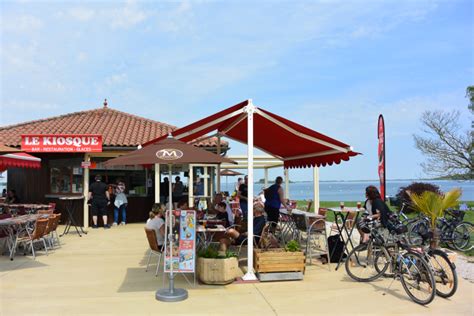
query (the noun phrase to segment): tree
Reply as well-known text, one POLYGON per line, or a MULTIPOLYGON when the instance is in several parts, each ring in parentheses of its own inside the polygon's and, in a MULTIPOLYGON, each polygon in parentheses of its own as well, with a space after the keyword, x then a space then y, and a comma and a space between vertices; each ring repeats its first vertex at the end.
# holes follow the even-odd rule
MULTIPOLYGON (((427 161, 421 165, 425 173, 438 176, 461 176, 466 179, 473 179, 473 172, 474 168, 472 151, 473 149, 473 135, 471 131, 462 131, 459 121, 460 115, 459 111, 446 112, 444 111, 425 111, 421 117, 421 123, 423 128, 424 136, 414 135, 415 144, 420 151, 427 156, 427 161)), ((467 88, 467 95, 470 99, 470 103, 469 107, 472 113, 474 102, 474 86, 467 88)))

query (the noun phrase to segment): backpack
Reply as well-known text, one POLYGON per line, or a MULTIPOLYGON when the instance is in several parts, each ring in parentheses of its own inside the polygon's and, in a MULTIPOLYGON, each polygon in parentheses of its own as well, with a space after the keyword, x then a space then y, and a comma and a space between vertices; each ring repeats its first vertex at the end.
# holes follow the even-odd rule
POLYGON ((344 252, 344 244, 340 234, 336 234, 338 235, 333 235, 329 237, 328 238, 328 247, 330 257, 330 261, 331 263, 335 263, 339 262, 342 254, 342 259, 348 258, 347 257, 347 256, 344 252))

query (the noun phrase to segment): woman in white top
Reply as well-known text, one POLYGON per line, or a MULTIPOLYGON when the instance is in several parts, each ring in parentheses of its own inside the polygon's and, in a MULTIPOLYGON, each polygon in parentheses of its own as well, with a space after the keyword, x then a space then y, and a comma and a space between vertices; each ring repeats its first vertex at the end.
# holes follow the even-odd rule
POLYGON ((151 217, 147 220, 146 227, 147 228, 155 230, 158 245, 161 247, 164 245, 165 228, 164 213, 165 208, 163 204, 159 203, 157 203, 153 205, 152 210, 149 215, 151 217))

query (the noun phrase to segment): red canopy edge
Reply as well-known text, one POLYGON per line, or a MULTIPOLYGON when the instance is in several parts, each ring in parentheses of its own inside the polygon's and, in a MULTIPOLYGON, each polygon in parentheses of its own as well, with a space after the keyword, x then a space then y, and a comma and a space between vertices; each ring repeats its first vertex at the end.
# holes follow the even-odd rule
POLYGON ((14 154, 8 154, 0 156, 0 171, 2 172, 10 168, 41 168, 41 159, 30 155, 26 153, 16 153, 14 154))
MULTIPOLYGON (((254 147, 270 154, 284 161, 285 168, 298 168, 328 166, 339 163, 359 154, 353 151, 349 145, 282 117, 261 108, 255 108, 254 117, 254 147)), ((244 108, 252 102, 247 100, 174 131, 173 136, 181 141, 188 142, 203 136, 213 131, 217 130, 221 135, 240 142, 247 143, 247 122, 244 108)), ((144 144, 146 146, 166 138, 166 135, 144 144)))

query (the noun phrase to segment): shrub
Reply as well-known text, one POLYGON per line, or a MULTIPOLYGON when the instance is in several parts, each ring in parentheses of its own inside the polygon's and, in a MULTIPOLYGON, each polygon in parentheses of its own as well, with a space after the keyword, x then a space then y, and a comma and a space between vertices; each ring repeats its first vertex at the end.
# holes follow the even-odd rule
POLYGON ((295 252, 300 251, 300 247, 299 243, 295 240, 292 240, 288 242, 285 248, 287 252, 288 251, 291 252, 295 252))
POLYGON ((398 192, 396 198, 399 202, 398 209, 402 208, 403 203, 407 204, 407 208, 404 209, 406 213, 414 212, 416 210, 411 207, 412 203, 411 199, 407 192, 409 191, 413 194, 422 195, 422 193, 428 191, 439 194, 443 193, 440 190, 439 186, 429 183, 418 182, 414 182, 406 187, 400 187, 398 192))
POLYGON ((219 253, 219 252, 216 248, 211 245, 210 244, 207 248, 201 249, 198 253, 198 257, 206 258, 211 259, 224 259, 233 257, 237 257, 239 256, 235 253, 228 250, 226 251, 225 255, 219 253))

